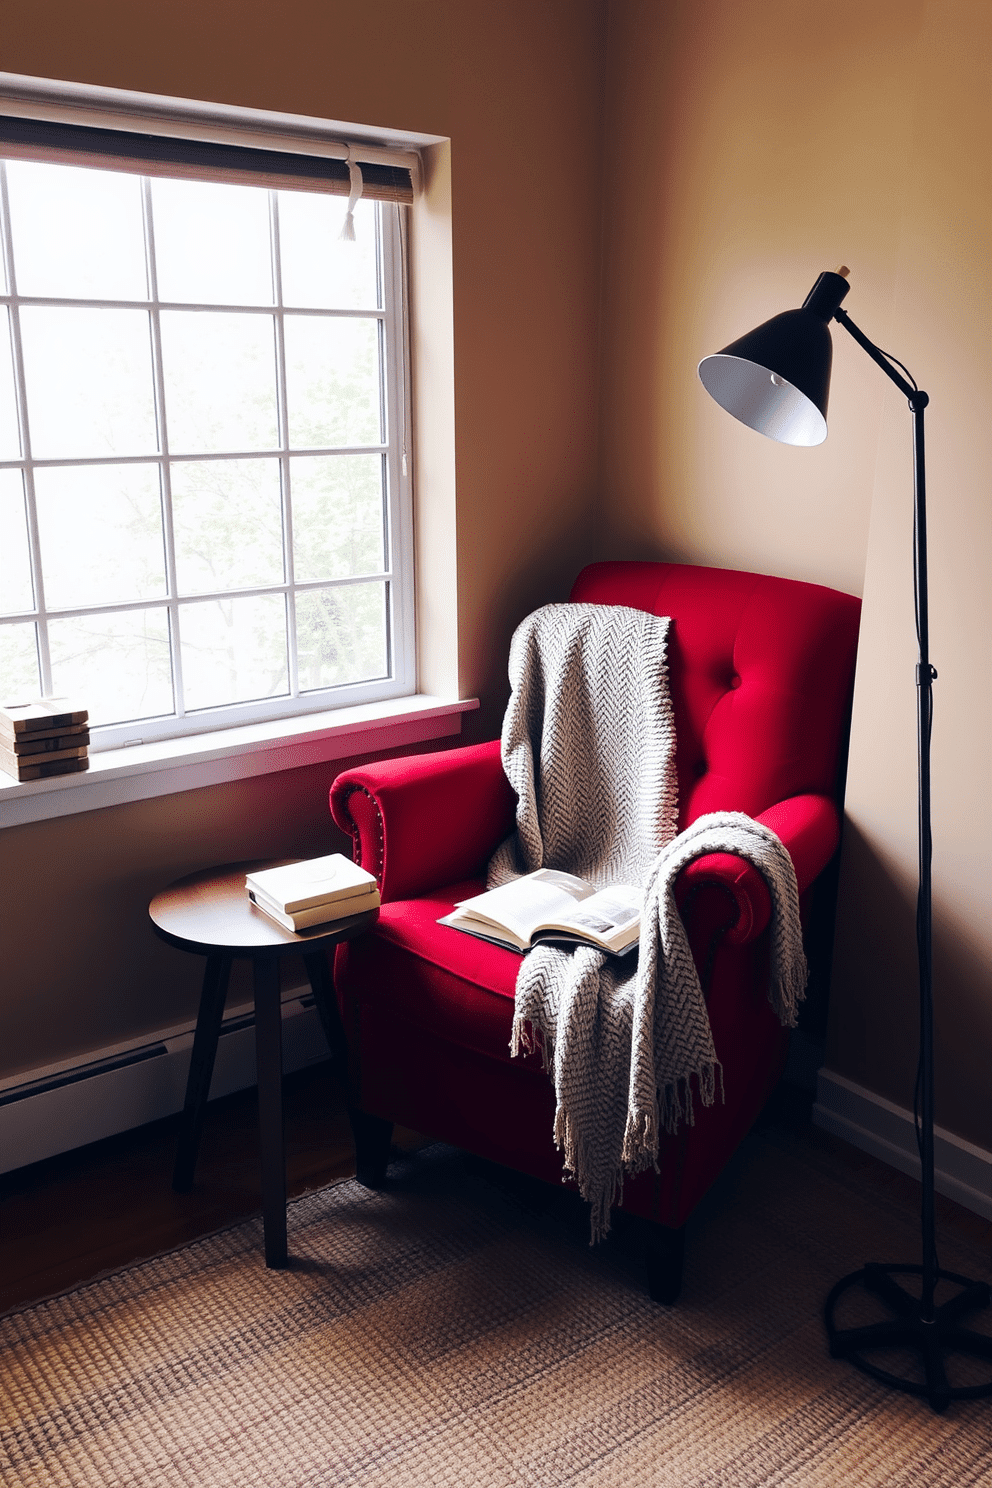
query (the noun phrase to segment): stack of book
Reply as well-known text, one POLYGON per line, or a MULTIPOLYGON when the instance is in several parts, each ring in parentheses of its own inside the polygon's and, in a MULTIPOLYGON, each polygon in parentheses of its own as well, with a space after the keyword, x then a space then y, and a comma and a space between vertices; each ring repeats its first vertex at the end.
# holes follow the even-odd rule
POLYGON ((367 912, 380 907, 380 897, 375 877, 339 853, 318 858, 260 870, 246 876, 246 887, 250 900, 263 912, 286 929, 296 932, 315 926, 367 912))
POLYGON ((87 710, 73 708, 64 698, 50 698, 19 706, 0 708, 0 768, 19 782, 28 781, 87 770, 89 764, 88 755, 89 735, 87 710))

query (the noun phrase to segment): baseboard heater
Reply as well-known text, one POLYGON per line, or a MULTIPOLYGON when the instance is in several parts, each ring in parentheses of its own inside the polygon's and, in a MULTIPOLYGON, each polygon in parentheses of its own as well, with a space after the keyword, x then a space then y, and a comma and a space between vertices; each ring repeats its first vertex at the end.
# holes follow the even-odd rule
MULTIPOLYGON (((168 1029, 139 1043, 91 1052, 85 1060, 33 1071, 0 1085, 0 1174, 173 1114, 182 1108, 193 1038, 193 1024, 168 1029)), ((255 1084, 254 1015, 250 1006, 231 1009, 222 1027, 210 1093, 211 1100, 255 1084)), ((290 988, 283 995, 283 1064, 287 1073, 329 1057, 312 994, 290 988)))

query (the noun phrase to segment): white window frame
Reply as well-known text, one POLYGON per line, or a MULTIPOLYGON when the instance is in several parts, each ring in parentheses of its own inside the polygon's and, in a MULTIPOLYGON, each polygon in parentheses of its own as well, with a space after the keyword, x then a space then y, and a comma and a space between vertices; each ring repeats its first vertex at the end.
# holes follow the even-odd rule
MULTIPOLYGON (((387 446, 369 447, 369 452, 386 454, 388 465, 386 569, 379 577, 388 584, 391 675, 385 679, 300 694, 291 651, 290 695, 92 729, 91 752, 247 726, 410 696, 416 692, 411 415, 405 237, 402 205, 383 212, 383 306, 377 311, 312 311, 318 315, 376 316, 384 341, 387 446)), ((63 122, 111 127, 342 158, 349 146, 328 122, 101 89, 0 75, 0 106, 5 112, 63 122)), ((44 465, 158 463, 167 471, 172 457, 165 446, 153 455, 110 459, 34 461, 26 449, 21 460, 4 462, 6 467, 24 468, 30 516, 29 533, 35 574, 41 573, 37 526, 33 510, 33 468, 44 465)), ((360 158, 407 165, 417 185, 419 159, 410 149, 348 125, 346 141, 361 141, 360 158)), ((280 386, 280 448, 276 451, 251 451, 247 457, 280 458, 284 479, 289 456, 284 384, 280 386)), ((167 534, 169 596, 142 604, 142 608, 176 608, 205 596, 176 596, 170 538, 167 534)), ((322 582, 293 585, 291 571, 282 584, 235 591, 240 594, 289 592, 328 587, 322 582)), ((61 618, 80 613, 132 610, 135 603, 50 611, 61 618)), ((3 301, 13 303, 14 353, 20 363, 16 306, 39 301, 8 294, 3 301)), ((245 307, 252 312, 275 316, 280 341, 284 306, 245 307)), ((18 614, 19 621, 44 620, 43 593, 37 592, 38 609, 18 614)), ((40 646, 43 690, 52 690, 46 646, 40 646)), ((158 398, 162 396, 160 359, 156 335, 154 364, 158 398)), ((173 669, 179 663, 175 626, 170 626, 173 669)), ((157 300, 132 303, 148 310, 157 322, 157 300)), ((23 400, 23 367, 17 367, 18 396, 23 400)), ((335 587, 362 581, 357 578, 331 581, 335 587)), ((216 306, 161 306, 218 310, 216 306)), ((322 454, 320 450, 298 450, 296 454, 322 454)), ((225 450, 223 458, 246 457, 225 450)), ((43 303, 84 303, 46 299, 43 303)), ((24 403, 18 410, 24 427, 24 403)))

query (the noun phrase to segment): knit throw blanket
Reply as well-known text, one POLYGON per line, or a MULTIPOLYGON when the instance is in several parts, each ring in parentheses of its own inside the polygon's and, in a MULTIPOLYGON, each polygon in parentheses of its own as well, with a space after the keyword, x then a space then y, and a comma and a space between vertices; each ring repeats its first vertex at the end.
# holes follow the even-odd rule
POLYGON ((511 1055, 539 1048, 553 1078, 557 1100, 554 1133, 567 1173, 590 1203, 593 1241, 608 1232, 611 1206, 622 1193, 623 1176, 657 1164, 660 1134, 693 1119, 692 1079, 704 1104, 713 1104, 721 1075, 699 979, 673 895, 674 882, 688 862, 711 851, 738 853, 752 861, 767 880, 773 902, 770 999, 783 1024, 793 1026, 806 979, 795 874, 788 854, 774 833, 741 813, 711 813, 676 837, 675 736, 665 658, 669 620, 627 607, 549 605, 529 616, 516 631, 510 651, 511 695, 501 737, 504 770, 518 797, 516 833, 500 846, 489 865, 488 887, 544 866, 580 875, 600 887, 622 882, 644 887, 639 955, 615 958, 588 947, 539 946, 524 956, 518 973, 511 1055))

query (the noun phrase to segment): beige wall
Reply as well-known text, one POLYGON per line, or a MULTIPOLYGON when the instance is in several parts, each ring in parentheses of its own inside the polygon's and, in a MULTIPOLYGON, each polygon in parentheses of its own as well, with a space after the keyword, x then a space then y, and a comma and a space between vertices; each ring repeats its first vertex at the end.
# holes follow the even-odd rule
MULTIPOLYGON (((280 8, 237 0, 38 6, 20 1, 5 6, 0 68, 446 134, 431 198, 443 218, 451 166, 454 394, 443 407, 422 382, 418 412, 435 420, 432 469, 447 495, 423 530, 458 590, 426 597, 457 633, 461 687, 484 697, 480 734, 494 732, 502 701, 505 648, 511 624, 534 603, 560 593, 589 556, 673 556, 812 579, 865 595, 828 1063, 903 1106, 910 1103, 915 1045, 912 903, 915 877, 914 657, 910 591, 909 417, 897 393, 839 330, 828 442, 813 452, 775 446, 726 418, 696 384, 697 359, 804 295, 821 268, 852 265, 851 313, 870 335, 905 359, 934 398, 930 418, 933 656, 938 669, 934 761, 939 1121, 992 1148, 986 1068, 992 1021, 992 946, 980 846, 989 835, 989 553, 990 226, 988 73, 992 12, 983 0, 676 0, 400 0, 355 8, 336 0, 289 0, 280 8), (455 427, 454 469, 444 457, 443 421, 455 427), (601 424, 600 502, 596 501, 597 419, 601 424)), ((152 939, 141 918, 147 893, 174 874, 235 853, 309 851, 333 843, 323 805, 327 772, 305 771, 0 834, 4 972, 0 1072, 40 1062, 188 1013, 195 997, 194 971, 152 939)), ((453 652, 441 643, 430 665, 442 676, 453 652)))
MULTIPOLYGON (((433 336, 417 395, 419 415, 429 424, 423 532, 435 561, 426 600, 445 626, 456 624, 462 694, 482 696, 485 709, 470 725, 479 736, 495 733, 505 694, 505 658, 511 626, 536 603, 562 595, 590 552, 589 517, 596 471, 599 208, 603 10, 597 0, 503 0, 492 6, 456 0, 382 0, 358 6, 339 0, 144 0, 95 0, 82 6, 69 0, 10 0, 0 30, 0 70, 319 116, 451 137, 451 146, 434 157, 423 225, 414 310, 431 313, 431 285, 422 260, 433 240, 452 260, 447 330, 432 323, 433 336), (429 357, 444 357, 445 335, 454 349, 454 383, 429 357), (457 586, 453 599, 439 587, 438 568, 457 586), (454 464, 443 446, 454 419, 454 464)), ((72 1055, 188 1016, 195 1002, 196 964, 156 942, 145 921, 146 900, 156 886, 206 863, 250 854, 312 852, 337 845, 325 807, 329 769, 304 771, 0 832, 3 989, 0 999, 0 1076, 72 1055)), ((451 647, 441 644, 427 658, 428 684, 451 676, 451 647)))
POLYGON ((840 0, 829 8, 806 0, 621 1, 611 7, 606 193, 603 439, 603 486, 614 549, 771 572, 861 592, 884 380, 854 345, 836 346, 828 441, 813 451, 778 446, 731 420, 703 391, 694 372, 699 360, 775 313, 800 303, 822 269, 852 265, 852 306, 885 345, 897 250, 911 97, 905 93, 904 4, 840 0))
POLYGON ((983 844, 991 827, 988 651, 992 509, 988 492, 992 204, 988 57, 992 56, 992 9, 982 0, 833 0, 710 0, 660 5, 651 0, 619 0, 610 7, 605 194, 606 218, 602 478, 610 553, 672 556, 811 579, 865 596, 854 725, 828 1060, 830 1067, 902 1105, 911 1105, 915 1057, 915 705, 911 570, 911 443, 906 403, 847 336, 836 330, 829 439, 815 451, 778 447, 728 418, 698 386, 695 363, 775 312, 799 303, 820 270, 845 262, 853 269, 847 309, 871 337, 906 361, 933 398, 928 430, 931 513, 932 655, 938 670, 934 756, 938 1120, 964 1137, 992 1148, 986 1053, 992 1041, 992 949, 983 844))
MULTIPOLYGON (((992 699, 987 679, 992 616, 992 512, 989 389, 992 384, 992 182, 992 112, 989 107, 992 9, 980 0, 946 0, 921 6, 918 54, 904 81, 916 107, 907 152, 914 165, 903 196, 889 340, 933 399, 927 417, 932 661, 937 668, 933 744, 935 997, 937 1120, 961 1136, 992 1149, 988 1056, 992 1043, 992 933, 985 845, 992 827, 992 699)), ((911 460, 905 404, 895 392, 885 403, 869 533, 864 615, 848 797, 851 824, 840 907, 829 1065, 905 1106, 912 1086, 917 1044, 911 1000, 915 983, 912 946, 916 865, 914 644, 909 556, 911 460)))

